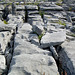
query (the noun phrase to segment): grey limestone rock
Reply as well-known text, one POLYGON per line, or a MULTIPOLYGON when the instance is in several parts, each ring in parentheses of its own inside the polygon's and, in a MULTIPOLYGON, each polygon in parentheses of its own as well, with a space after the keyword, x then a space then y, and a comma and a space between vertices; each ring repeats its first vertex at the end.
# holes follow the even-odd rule
POLYGON ((24 33, 28 34, 32 32, 32 26, 30 24, 26 23, 25 23, 19 27, 18 33, 24 33))
POLYGON ((0 6, 0 10, 1 12, 4 8, 4 5, 1 4, 0 6))
POLYGON ((48 10, 52 10, 61 11, 63 10, 63 8, 54 4, 52 4, 48 6, 40 6, 40 10, 44 10, 44 11, 48 10))
POLYGON ((60 60, 62 63, 63 68, 65 69, 68 75, 74 75, 75 73, 75 59, 74 61, 75 57, 74 59, 75 55, 75 41, 68 41, 70 42, 65 41, 61 46, 62 48, 59 53, 60 59, 60 60))
POLYGON ((0 74, 2 74, 6 68, 6 61, 4 55, 0 55, 0 74))
POLYGON ((30 10, 38 10, 38 7, 35 5, 27 5, 26 4, 25 9, 30 10))
POLYGON ((39 11, 28 11, 28 15, 33 15, 31 14, 35 15, 33 14, 39 14, 39 11))
MULTIPOLYGON (((35 75, 36 74, 36 75, 45 74, 48 75, 48 74, 55 75, 55 74, 58 74, 59 75, 58 70, 57 70, 57 66, 56 66, 55 60, 53 59, 53 57, 50 56, 39 54, 36 55, 36 54, 32 54, 31 56, 30 54, 22 54, 23 55, 15 56, 15 57, 13 57, 13 59, 12 59, 12 63, 11 63, 11 71, 10 70, 8 75, 13 75, 14 74, 16 75, 17 74, 17 75, 21 75, 21 74, 23 75, 25 74, 28 73, 29 75, 35 75), (23 71, 20 72, 19 73, 17 72, 20 68, 23 68, 23 71), (16 69, 14 70, 14 68, 16 69), (15 73, 14 72, 15 71, 15 73), (24 72, 26 72, 24 73, 24 72), (21 64, 22 63, 22 64, 21 64), (14 70, 14 71, 13 70, 14 70)), ((22 70, 22 69, 21 70, 22 70)))
POLYGON ((43 34, 44 29, 42 25, 34 25, 32 29, 33 31, 34 32, 38 34, 39 35, 43 34))
POLYGON ((26 41, 25 39, 21 39, 20 37, 21 37, 20 33, 19 35, 16 35, 14 47, 14 51, 15 49, 14 55, 27 54, 41 54, 50 55, 52 54, 48 51, 41 49, 36 45, 32 44, 31 43, 26 41))
POLYGON ((16 10, 20 10, 18 11, 23 10, 25 9, 24 5, 16 5, 16 10))
POLYGON ((60 20, 57 18, 46 18, 47 22, 54 23, 56 23, 60 20))
POLYGON ((52 46, 50 46, 50 49, 55 59, 58 60, 58 55, 55 48, 52 46))
POLYGON ((41 42, 41 46, 44 48, 51 46, 49 45, 53 45, 53 46, 62 44, 66 39, 66 32, 65 31, 61 31, 59 32, 47 33, 42 37, 41 42))
POLYGON ((32 44, 36 45, 40 45, 39 42, 38 36, 35 34, 30 34, 28 38, 28 39, 32 44))
POLYGON ((7 46, 8 45, 8 41, 9 43, 12 36, 12 34, 8 31, 4 32, 0 32, 0 39, 1 39, 0 43, 1 47, 0 54, 4 54, 7 46))
POLYGON ((15 33, 16 31, 17 24, 4 24, 2 21, 0 24, 0 31, 11 31, 11 33, 15 33))
POLYGON ((41 16, 37 14, 38 15, 34 14, 32 15, 28 15, 28 18, 38 18, 36 17, 41 18, 41 16))

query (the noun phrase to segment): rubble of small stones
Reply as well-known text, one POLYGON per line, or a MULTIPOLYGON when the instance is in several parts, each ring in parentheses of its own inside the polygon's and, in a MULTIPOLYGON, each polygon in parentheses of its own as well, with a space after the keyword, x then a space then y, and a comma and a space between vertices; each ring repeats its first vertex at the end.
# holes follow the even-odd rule
POLYGON ((27 2, 28 3, 22 2, 18 4, 17 2, 13 3, 10 4, 11 8, 10 12, 11 11, 8 16, 8 21, 2 21, 2 12, 4 8, 4 4, 2 3, 0 3, 0 75, 75 75, 75 50, 75 28, 75 4, 74 4, 68 0, 64 0, 62 3, 58 1, 56 2, 53 0, 50 2, 48 2, 49 0, 41 2, 40 3, 39 0, 32 0, 31 4, 30 2, 29 4, 30 0, 26 0, 29 1, 27 2), (37 4, 36 5, 36 1, 38 1, 37 4), (68 3, 65 2, 67 1, 68 3))

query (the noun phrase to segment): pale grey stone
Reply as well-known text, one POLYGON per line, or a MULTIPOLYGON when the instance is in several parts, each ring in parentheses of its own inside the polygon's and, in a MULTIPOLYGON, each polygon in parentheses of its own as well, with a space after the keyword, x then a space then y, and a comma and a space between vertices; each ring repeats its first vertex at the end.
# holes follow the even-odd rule
POLYGON ((42 24, 43 26, 43 22, 42 18, 37 18, 39 17, 30 19, 29 17, 28 22, 29 23, 32 25, 41 25, 42 24))
POLYGON ((44 26, 44 22, 43 21, 39 22, 41 21, 32 21, 31 25, 33 26, 36 25, 40 25, 44 26))
POLYGON ((66 32, 65 31, 61 31, 59 32, 47 33, 42 37, 41 42, 41 46, 44 48, 49 47, 51 45, 56 46, 54 45, 59 45, 65 41, 66 39, 66 32))
POLYGON ((47 32, 51 33, 61 31, 64 29, 58 28, 60 27, 56 24, 58 27, 56 29, 56 26, 53 26, 52 23, 48 23, 43 27, 45 28, 47 32))
POLYGON ((38 18, 36 17, 41 18, 41 16, 37 14, 38 15, 34 14, 32 15, 28 15, 28 18, 38 18))
POLYGON ((49 6, 40 6, 40 9, 45 11, 46 10, 51 10, 62 11, 64 9, 61 7, 56 5, 53 5, 49 6))
POLYGON ((60 59, 60 60, 62 63, 62 65, 66 71, 68 75, 74 75, 75 73, 75 57, 74 59, 75 55, 75 41, 68 41, 70 42, 65 41, 61 46, 62 48, 59 53, 60 59), (68 70, 67 71, 67 69, 68 69, 68 70))
POLYGON ((38 10, 38 9, 37 5, 25 5, 25 9, 30 10, 38 10))
POLYGON ((31 18, 32 21, 43 21, 42 18, 38 17, 34 17, 36 18, 31 18))
POLYGON ((60 20, 57 18, 46 18, 47 22, 54 23, 56 23, 60 20))
POLYGON ((72 23, 68 22, 64 22, 66 23, 66 28, 69 29, 72 27, 72 23))
POLYGON ((15 50, 14 55, 27 54, 41 54, 50 55, 52 54, 48 51, 41 49, 36 45, 32 44, 31 43, 26 41, 25 39, 21 39, 20 37, 22 36, 18 35, 20 36, 17 35, 15 39, 14 50, 14 52, 15 50))
POLYGON ((73 37, 74 37, 75 33, 71 32, 70 30, 66 30, 66 35, 73 37))
POLYGON ((35 45, 40 45, 39 42, 39 40, 37 34, 30 34, 28 38, 29 42, 30 42, 35 45))
POLYGON ((0 10, 1 12, 4 8, 4 5, 0 5, 0 10))
POLYGON ((33 14, 39 14, 39 11, 28 11, 28 15, 33 15, 31 14, 35 15, 33 14))
POLYGON ((12 74, 17 75, 31 75, 29 72, 25 71, 23 67, 15 67, 11 69, 8 75, 14 75, 12 74))
POLYGON ((24 33, 28 34, 32 32, 32 26, 30 24, 26 23, 25 23, 19 27, 18 32, 19 33, 24 33))
POLYGON ((44 15, 44 19, 51 18, 52 18, 52 15, 44 15))
MULTIPOLYGON (((19 28, 20 24, 21 26, 23 22, 22 15, 26 14, 24 13, 25 14, 15 16, 15 15, 10 14, 9 16, 8 14, 9 19, 8 23, 11 24, 11 23, 15 25, 16 24, 19 28)), ((21 13, 20 12, 20 14, 21 14, 21 13)))
POLYGON ((25 17, 25 11, 16 11, 16 15, 20 15, 24 17, 25 17))
POLYGON ((53 58, 53 57, 45 55, 39 54, 35 55, 37 54, 31 54, 33 55, 28 54, 24 54, 17 56, 13 57, 11 65, 11 69, 10 67, 11 71, 10 70, 8 75, 13 75, 14 73, 13 69, 15 68, 15 73, 16 71, 15 75, 17 73, 18 75, 22 75, 20 74, 24 75, 24 72, 29 74, 30 75, 30 74, 33 75, 37 74, 35 75, 44 74, 45 72, 46 75, 50 74, 53 75, 58 74, 59 75, 57 67, 54 59, 53 58), (22 70, 23 69, 19 70, 22 72, 18 73, 17 70, 18 72, 18 69, 22 68, 24 69, 22 70), (40 57, 41 57, 41 58, 40 59, 40 57))
POLYGON ((43 26, 39 25, 34 25, 32 29, 33 31, 34 32, 38 34, 39 35, 41 35, 42 34, 44 30, 43 26))
POLYGON ((16 31, 17 24, 4 24, 4 23, 0 21, 1 22, 0 25, 0 31, 11 31, 12 34, 12 32, 15 33, 16 31))
POLYGON ((12 34, 8 31, 4 32, 0 32, 0 39, 1 39, 0 43, 1 47, 0 54, 4 54, 7 46, 8 45, 8 41, 9 43, 12 36, 12 34))
POLYGON ((16 5, 16 10, 24 10, 25 9, 24 5, 16 5))
POLYGON ((63 25, 56 23, 50 23, 51 26, 55 26, 56 29, 60 28, 63 29, 65 28, 65 25, 63 25))
POLYGON ((52 46, 50 46, 50 49, 55 59, 58 60, 58 55, 55 48, 52 46))
POLYGON ((74 37, 67 35, 66 34, 66 39, 71 40, 75 40, 75 37, 74 37))

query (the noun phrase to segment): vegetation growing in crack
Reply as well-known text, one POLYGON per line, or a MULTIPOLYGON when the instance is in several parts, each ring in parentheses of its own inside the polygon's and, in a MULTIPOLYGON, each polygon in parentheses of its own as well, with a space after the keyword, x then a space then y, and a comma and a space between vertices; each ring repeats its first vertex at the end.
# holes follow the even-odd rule
POLYGON ((5 19, 4 22, 3 20, 4 24, 8 24, 8 23, 5 19))
POLYGON ((44 34, 42 34, 38 36, 39 41, 40 41, 44 34))
POLYGON ((66 23, 63 21, 59 20, 57 23, 60 25, 62 25, 66 26, 66 23))
POLYGON ((62 3, 56 3, 56 5, 61 6, 62 6, 62 3))
POLYGON ((69 7, 69 11, 72 11, 72 7, 69 7))
POLYGON ((75 34, 69 34, 69 36, 75 37, 75 34))
POLYGON ((70 34, 67 33, 65 34, 73 37, 75 37, 75 34, 74 33, 70 33, 70 34))
POLYGON ((44 11, 39 11, 39 13, 41 17, 42 19, 44 14, 45 14, 44 11))
POLYGON ((32 33, 35 34, 38 36, 39 41, 39 43, 41 39, 44 35, 45 34, 45 30, 43 30, 43 32, 39 35, 35 32, 32 33))
POLYGON ((25 5, 38 5, 40 3, 36 2, 34 3, 25 3, 25 5))
POLYGON ((19 3, 16 3, 16 5, 19 5, 19 3))

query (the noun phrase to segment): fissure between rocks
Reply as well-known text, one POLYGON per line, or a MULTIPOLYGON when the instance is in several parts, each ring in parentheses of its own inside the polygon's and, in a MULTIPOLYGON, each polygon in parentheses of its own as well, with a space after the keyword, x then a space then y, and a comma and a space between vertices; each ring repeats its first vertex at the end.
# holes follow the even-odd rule
POLYGON ((11 4, 15 6, 15 7, 11 9, 15 10, 11 12, 10 13, 7 17, 7 19, 4 19, 3 16, 1 21, 0 19, 1 26, 0 24, 0 40, 1 38, 0 47, 0 57, 4 60, 0 59, 1 65, 2 66, 0 70, 0 75, 13 75, 15 71, 16 73, 14 74, 19 75, 36 75, 34 74, 41 75, 73 75, 75 74, 74 67, 74 61, 71 59, 74 59, 71 54, 69 55, 68 55, 71 51, 71 50, 75 49, 74 47, 74 43, 75 37, 74 38, 75 32, 74 34, 75 30, 74 22, 75 20, 73 10, 75 8, 68 8, 71 6, 67 5, 66 9, 65 7, 61 2, 61 6, 58 5, 58 3, 52 2, 39 2, 37 6, 35 3, 34 3, 26 5, 25 3, 21 5, 20 3, 20 6, 18 5, 15 3, 11 4), (4 21, 4 20, 8 23, 6 25, 4 21), (18 8, 17 8, 18 6, 20 7, 18 8), (70 16, 70 17, 68 16, 69 14, 70 16), (20 62, 17 62, 18 60, 20 62), (67 66, 70 65, 69 67, 67 66), (72 10, 72 14, 71 12, 72 10), (70 45, 71 43, 71 47, 70 45), (54 69, 54 73, 53 71, 54 69), (21 7, 23 8, 20 8, 21 7), (67 11, 69 12, 66 12, 67 11), (17 63, 17 66, 16 64, 17 63))

